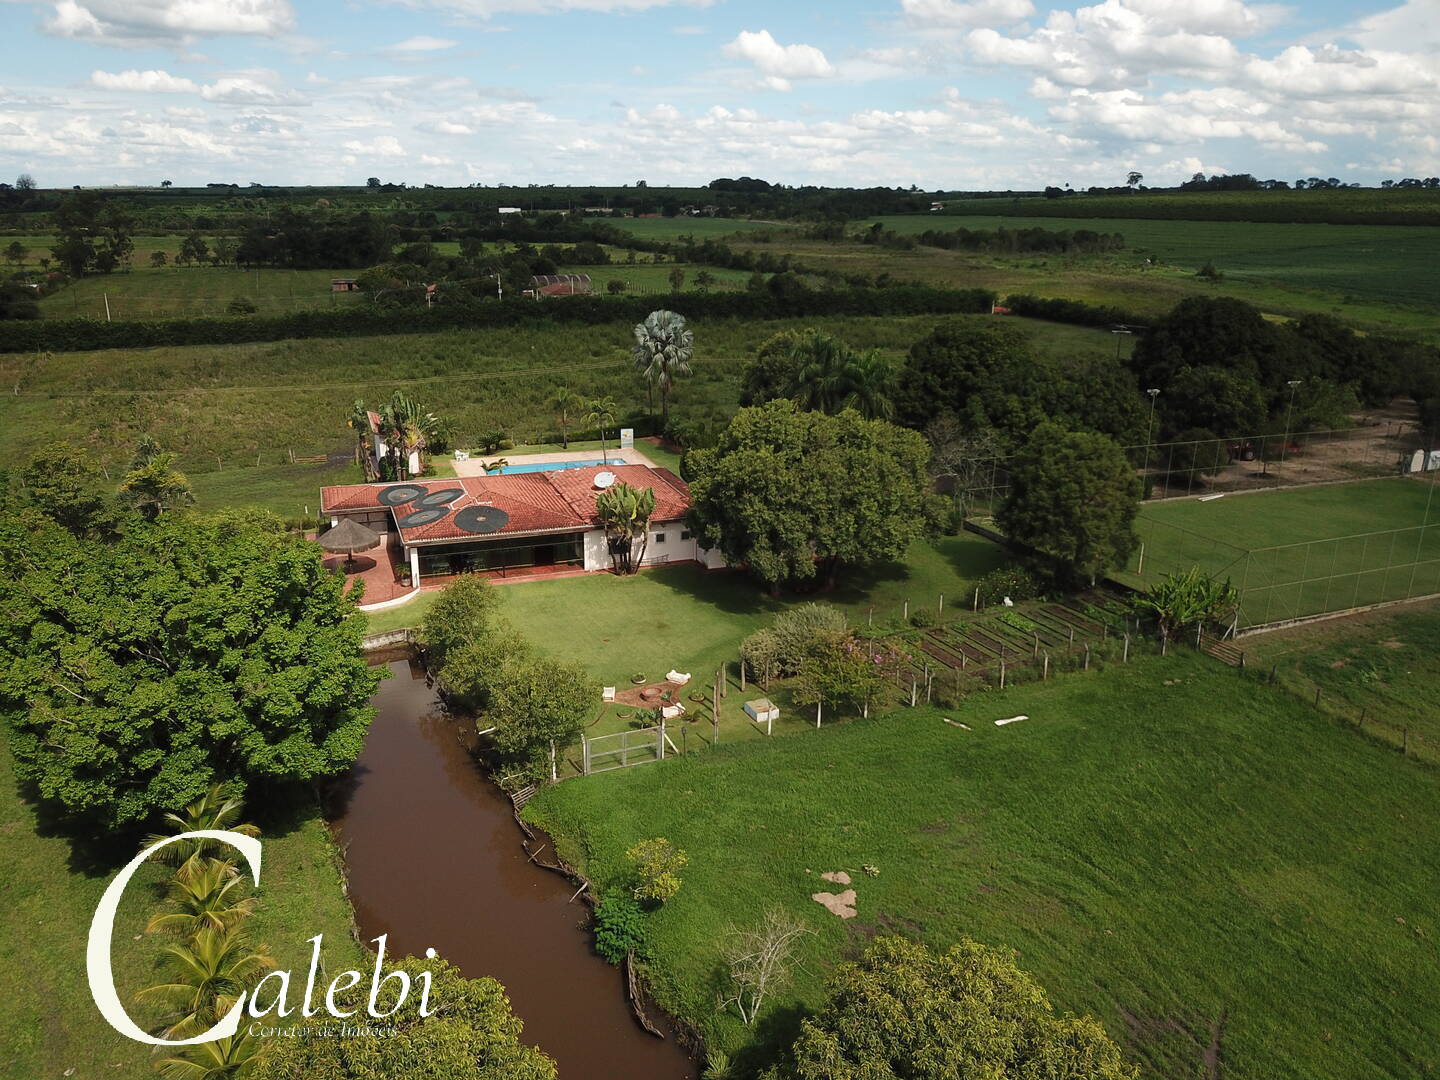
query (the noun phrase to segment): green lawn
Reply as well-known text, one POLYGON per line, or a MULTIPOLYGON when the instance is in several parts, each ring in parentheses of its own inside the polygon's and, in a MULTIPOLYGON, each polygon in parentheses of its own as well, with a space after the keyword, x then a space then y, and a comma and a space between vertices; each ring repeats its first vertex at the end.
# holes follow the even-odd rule
MULTIPOLYGON (((0 951, 0 985, 6 989, 6 1007, 0 1011, 0 1075, 17 1080, 46 1077, 151 1077, 151 1049, 128 1040, 109 1027, 93 1005, 86 978, 85 951, 90 921, 105 886, 136 850, 134 837, 73 844, 53 830, 18 793, 8 743, 0 737, 0 951)), ((306 939, 320 932, 325 936, 324 962, 329 970, 364 968, 362 956, 350 933, 352 915, 343 891, 330 833, 313 808, 301 805, 252 816, 264 828, 263 899, 251 925, 256 942, 267 944, 281 967, 295 970, 301 980, 310 960, 306 939)), ((136 876, 117 917, 112 958, 123 1002, 150 982, 160 940, 140 933, 147 918, 158 907, 163 870, 145 868, 136 876)))
POLYGON ((905 932, 941 948, 963 935, 1016 950, 1060 1008, 1094 1013, 1153 1077, 1305 1077, 1310 1080, 1432 1075, 1440 1061, 1440 866, 1440 811, 1434 772, 1364 740, 1300 702, 1186 651, 972 698, 948 715, 971 726, 966 732, 925 708, 564 783, 543 791, 526 810, 605 891, 623 887, 623 852, 640 838, 665 835, 691 856, 679 896, 650 918, 655 987, 662 1003, 698 1025, 716 1045, 736 1049, 752 1036, 715 1007, 720 942, 728 925, 752 926, 768 906, 784 907, 812 928, 795 988, 776 997, 758 1030, 761 1042, 783 1040, 796 1026, 794 1005, 813 1006, 827 969, 876 932, 905 932), (854 876, 859 916, 844 925, 809 899, 822 871, 842 869, 854 876), (1204 1065, 1211 1042, 1219 1043, 1219 1073, 1204 1065), (998 729, 993 720, 1018 714, 1030 720, 998 729))
POLYGON ((1242 587, 1242 624, 1257 624, 1440 591, 1440 528, 1421 530, 1418 526, 1440 524, 1440 500, 1432 499, 1434 485, 1418 478, 1394 478, 1235 495, 1204 502, 1192 498, 1144 505, 1136 527, 1144 546, 1144 574, 1139 573, 1139 550, 1117 579, 1139 587, 1152 583, 1164 574, 1197 565, 1242 587))
MULTIPOLYGON (((736 659, 740 640, 792 603, 820 600, 844 608, 858 625, 874 606, 876 623, 898 618, 904 601, 933 607, 942 591, 951 603, 962 602, 979 576, 1004 563, 1003 551, 987 541, 970 534, 914 544, 906 561, 844 574, 835 592, 771 600, 756 580, 740 572, 708 572, 694 565, 650 568, 630 578, 603 574, 553 580, 530 581, 500 587, 505 616, 538 645, 583 664, 607 685, 641 672, 656 678, 673 668, 694 673, 702 681, 724 661, 736 659)), ((418 624, 436 594, 431 592, 404 606, 368 616, 371 633, 418 624)))
MULTIPOLYGON (((311 518, 319 514, 320 489, 324 486, 357 483, 363 480, 359 467, 348 462, 342 465, 317 464, 269 465, 225 469, 191 474, 190 478, 198 509, 213 510, 237 506, 253 506, 270 510, 286 519, 311 518)), ((440 461, 438 465, 448 468, 448 462, 440 461)), ((453 475, 452 469, 440 475, 453 475)))
POLYGON ((1278 681, 1307 701, 1314 701, 1318 689, 1322 709, 1354 724, 1365 718, 1367 732, 1394 745, 1401 745, 1409 728, 1412 753, 1440 765, 1440 604, 1432 602, 1374 612, 1245 638, 1240 642, 1249 662, 1262 672, 1273 667, 1278 681))

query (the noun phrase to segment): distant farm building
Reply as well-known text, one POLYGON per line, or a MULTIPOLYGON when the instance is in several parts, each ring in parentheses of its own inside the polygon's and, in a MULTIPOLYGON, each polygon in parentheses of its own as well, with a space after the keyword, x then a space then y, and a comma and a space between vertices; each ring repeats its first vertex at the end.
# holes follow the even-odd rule
POLYGON ((497 212, 501 215, 518 215, 523 213, 522 208, 516 207, 499 207, 497 212))
POLYGON ((562 274, 558 275, 537 275, 532 278, 532 288, 526 291, 528 295, 541 296, 557 296, 587 294, 592 292, 592 280, 589 274, 562 274))
POLYGON ((353 278, 334 278, 331 282, 331 288, 332 292, 344 292, 359 291, 358 287, 357 280, 353 278))

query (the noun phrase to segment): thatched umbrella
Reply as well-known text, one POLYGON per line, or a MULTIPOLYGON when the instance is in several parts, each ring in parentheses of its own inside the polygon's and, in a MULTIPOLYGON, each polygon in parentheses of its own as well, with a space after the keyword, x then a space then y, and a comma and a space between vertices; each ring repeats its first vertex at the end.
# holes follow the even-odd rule
POLYGON ((334 527, 318 538, 319 545, 326 551, 347 554, 345 568, 348 573, 351 568, 354 553, 372 549, 380 544, 380 536, 374 531, 351 518, 344 518, 334 527))

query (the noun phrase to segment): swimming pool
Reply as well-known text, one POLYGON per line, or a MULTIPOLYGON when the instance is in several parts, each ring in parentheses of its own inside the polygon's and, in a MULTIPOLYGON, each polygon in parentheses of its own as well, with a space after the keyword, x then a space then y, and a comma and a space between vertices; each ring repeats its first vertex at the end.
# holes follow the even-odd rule
POLYGON ((539 462, 524 464, 511 464, 503 467, 498 471, 502 474, 529 473, 555 471, 606 464, 601 460, 539 462))

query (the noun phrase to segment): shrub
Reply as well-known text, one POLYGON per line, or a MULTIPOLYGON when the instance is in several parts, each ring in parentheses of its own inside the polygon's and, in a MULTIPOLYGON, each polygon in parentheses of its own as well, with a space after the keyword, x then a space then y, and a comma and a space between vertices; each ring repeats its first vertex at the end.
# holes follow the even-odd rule
POLYGON ((1041 584, 1032 572, 1022 567, 1002 567, 988 573, 978 581, 979 600, 983 607, 1001 603, 1006 596, 1015 601, 1037 598, 1042 592, 1041 584))
POLYGON ((247 297, 237 296, 231 300, 227 306, 227 313, 233 315, 249 315, 257 313, 258 308, 254 301, 247 297))
POLYGON ((688 862, 688 856, 664 838, 654 838, 641 842, 626 852, 626 857, 635 869, 636 883, 633 892, 635 899, 661 905, 673 898, 681 887, 682 881, 678 874, 688 862))
POLYGON ((633 898, 622 895, 615 895, 604 898, 594 912, 594 941, 596 952, 609 963, 619 965, 631 950, 643 956, 647 936, 644 912, 633 898))

